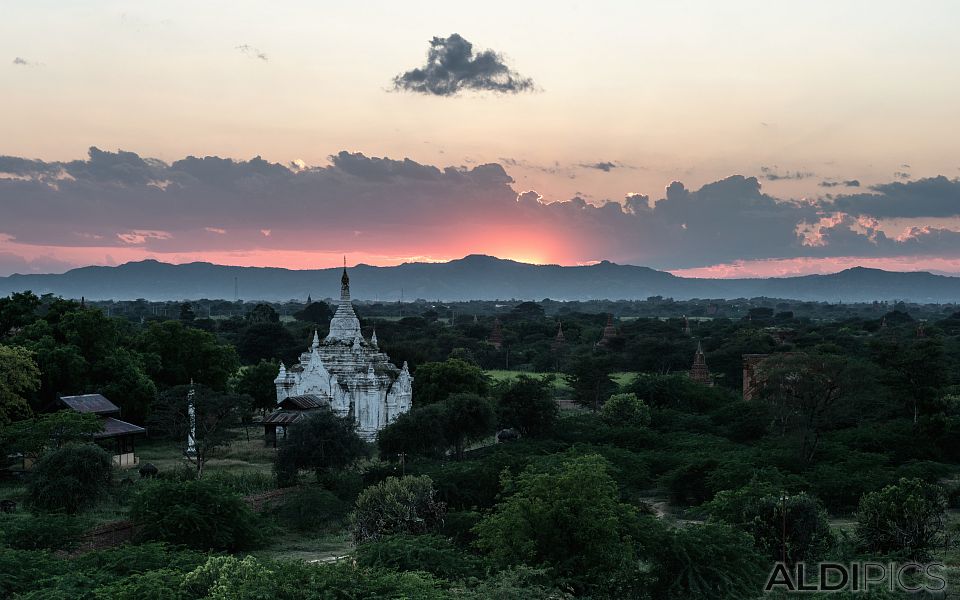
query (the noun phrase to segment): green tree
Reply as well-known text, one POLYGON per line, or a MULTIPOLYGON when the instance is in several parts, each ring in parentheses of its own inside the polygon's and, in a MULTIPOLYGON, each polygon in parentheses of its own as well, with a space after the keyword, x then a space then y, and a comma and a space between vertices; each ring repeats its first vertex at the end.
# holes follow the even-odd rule
POLYGON ((280 319, 278 313, 269 304, 259 303, 246 315, 247 321, 251 323, 279 323, 280 319))
POLYGON ((140 539, 186 546, 200 550, 227 550, 232 551, 254 547, 259 541, 256 518, 249 506, 236 494, 230 492, 211 482, 194 480, 182 481, 167 481, 159 480, 150 484, 136 495, 131 506, 131 517, 137 528, 140 539))
POLYGON ((382 457, 392 457, 401 455, 441 457, 447 447, 444 431, 445 411, 441 403, 414 408, 398 417, 377 433, 377 444, 382 457))
POLYGON ((0 298, 0 339, 11 331, 25 326, 34 321, 36 312, 40 305, 40 298, 30 291, 13 293, 10 297, 0 298))
POLYGON ((279 365, 275 361, 262 360, 257 364, 241 368, 237 377, 232 384, 236 393, 250 396, 253 400, 253 408, 266 412, 275 408, 277 404, 276 386, 274 382, 279 371, 279 365))
POLYGON ((111 483, 113 465, 111 455, 99 447, 91 444, 66 446, 42 456, 34 467, 28 482, 27 491, 28 501, 33 508, 43 511, 61 511, 72 514, 90 506, 107 493, 111 483))
POLYGON ((25 396, 37 391, 40 385, 40 372, 30 352, 24 348, 5 346, 0 345, 0 426, 5 425, 13 421, 19 421, 30 417, 32 412, 25 396))
POLYGON ((572 360, 571 370, 565 377, 568 384, 573 389, 574 399, 578 404, 589 408, 596 412, 600 409, 602 402, 617 390, 617 386, 610 376, 612 369, 609 359, 604 356, 595 356, 591 354, 584 354, 572 360))
POLYGON ((228 379, 237 370, 239 363, 236 352, 232 346, 219 344, 214 334, 187 326, 178 321, 167 321, 160 323, 151 323, 140 339, 139 350, 156 356, 155 371, 150 374, 158 384, 164 387, 171 387, 188 383, 192 380, 221 391, 225 389, 228 379))
POLYGON ((422 364, 416 369, 413 393, 414 402, 421 406, 444 401, 451 393, 471 393, 486 397, 490 383, 485 373, 477 366, 458 359, 449 359, 443 362, 430 362, 422 364))
POLYGON ((817 500, 803 492, 795 494, 778 493, 770 486, 757 483, 752 483, 737 490, 720 491, 704 508, 711 518, 725 522, 752 535, 755 547, 769 559, 791 563, 820 560, 834 545, 837 539, 831 530, 826 512, 817 500))
POLYGON ((143 424, 157 395, 156 386, 146 373, 142 358, 139 353, 119 346, 93 366, 91 374, 94 381, 98 383, 97 388, 106 397, 113 399, 122 410, 123 419, 143 424))
POLYGON ((196 314, 193 309, 191 303, 185 302, 180 305, 179 320, 183 322, 190 323, 194 322, 196 319, 196 314))
POLYGON ((521 564, 532 566, 546 565, 554 569, 558 576, 571 582, 582 591, 602 584, 616 574, 639 569, 632 534, 637 522, 636 508, 620 502, 618 486, 609 474, 610 464, 599 455, 572 456, 544 471, 532 465, 517 476, 503 475, 504 498, 496 505, 494 512, 486 516, 475 528, 478 535, 477 546, 502 566, 521 564))
POLYGON ((196 466, 197 479, 202 478, 204 465, 216 449, 230 444, 235 438, 234 428, 239 426, 250 402, 249 396, 222 393, 202 385, 191 386, 187 385, 172 388, 159 396, 149 419, 151 431, 183 442, 185 451, 189 433, 194 430, 195 451, 184 455, 196 466), (193 419, 190 414, 191 401, 194 409, 193 419))
POLYGON ((401 478, 389 477, 380 483, 366 488, 358 496, 352 518, 352 533, 354 541, 359 544, 385 536, 399 533, 422 534, 436 531, 442 524, 447 507, 441 502, 437 501, 432 479, 426 476, 406 476, 401 478))
POLYGON ((864 547, 871 551, 879 553, 905 552, 910 558, 922 560, 926 558, 930 549, 943 534, 946 503, 944 492, 940 486, 926 483, 919 479, 902 478, 897 484, 889 485, 878 491, 867 494, 861 498, 857 512, 857 535, 864 547))
POLYGON ((275 460, 275 470, 279 482, 284 486, 295 482, 299 470, 308 469, 314 471, 319 482, 326 472, 343 469, 359 459, 366 456, 368 451, 367 446, 358 436, 352 418, 339 416, 327 407, 310 412, 305 419, 289 427, 287 439, 279 446, 275 460))
POLYGON ((90 441, 93 434, 102 430, 103 424, 95 414, 81 413, 71 410, 65 409, 50 413, 42 414, 31 419, 17 422, 4 429, 0 433, 6 446, 28 456, 38 457, 49 449, 59 449, 70 443, 90 441))
POLYGON ((686 600, 745 599, 758 597, 768 566, 753 548, 749 535, 722 523, 708 524, 677 528, 666 532, 649 551, 656 579, 652 597, 664 600, 686 600))
POLYGON ((607 422, 614 425, 645 426, 649 425, 651 416, 649 407, 633 393, 613 394, 605 403, 601 411, 601 417, 607 422))
POLYGON ((494 391, 497 402, 497 414, 500 427, 515 429, 524 436, 536 437, 545 435, 552 429, 559 413, 559 408, 553 396, 554 378, 549 376, 540 378, 520 374, 516 379, 510 379, 497 384, 494 391))
POLYGON ((453 393, 442 403, 443 411, 443 424, 444 438, 452 449, 457 460, 462 460, 466 446, 471 443, 479 441, 492 435, 496 428, 496 416, 491 401, 471 393, 453 393))
POLYGON ((326 328, 328 326, 333 314, 328 304, 322 301, 316 301, 308 304, 303 310, 296 312, 293 316, 300 321, 312 323, 318 327, 326 328))

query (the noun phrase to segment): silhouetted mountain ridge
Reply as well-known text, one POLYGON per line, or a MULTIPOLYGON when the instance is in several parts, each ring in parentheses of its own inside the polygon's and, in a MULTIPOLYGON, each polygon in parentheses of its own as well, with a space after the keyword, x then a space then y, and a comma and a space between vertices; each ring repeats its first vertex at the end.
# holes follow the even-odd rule
MULTIPOLYGON (((443 263, 406 263, 388 268, 361 264, 349 268, 353 296, 358 299, 390 301, 419 298, 449 300, 490 299, 642 299, 653 295, 680 299, 769 297, 824 301, 866 301, 899 299, 918 302, 955 302, 960 300, 960 278, 921 272, 893 272, 856 266, 833 274, 761 279, 712 279, 684 278, 643 266, 623 265, 607 261, 585 266, 535 265, 478 254, 443 263)), ((271 267, 237 267, 198 262, 175 265, 150 259, 116 266, 90 266, 73 269, 63 274, 35 274, 0 277, 0 295, 26 290, 75 298, 164 300, 168 299, 235 298, 235 284, 241 298, 249 300, 278 300, 338 297, 340 268, 294 270, 271 267)))

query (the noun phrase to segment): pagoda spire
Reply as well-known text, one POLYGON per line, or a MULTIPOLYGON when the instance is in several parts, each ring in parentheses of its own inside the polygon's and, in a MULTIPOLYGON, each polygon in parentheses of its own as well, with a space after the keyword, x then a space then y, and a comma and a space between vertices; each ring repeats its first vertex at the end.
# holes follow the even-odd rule
POLYGON ((565 344, 565 336, 562 327, 562 321, 558 321, 558 328, 553 344, 554 348, 560 347, 565 344))
POLYGON ((712 386, 713 382, 708 368, 706 363, 701 341, 699 339, 692 367, 689 373, 690 379, 697 382, 708 386, 712 386))
POLYGON ((500 349, 503 343, 503 338, 502 325, 498 317, 495 317, 495 319, 491 333, 487 341, 496 348, 500 349))

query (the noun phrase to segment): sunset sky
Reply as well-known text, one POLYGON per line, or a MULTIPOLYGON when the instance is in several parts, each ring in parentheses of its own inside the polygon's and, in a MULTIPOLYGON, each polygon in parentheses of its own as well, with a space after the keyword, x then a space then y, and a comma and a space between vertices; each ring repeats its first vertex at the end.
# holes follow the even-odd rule
POLYGON ((586 264, 602 260, 650 266, 682 274, 725 277, 830 272, 855 265, 960 274, 960 35, 960 4, 954 1, 668 2, 177 2, 0 0, 0 274, 61 271, 84 264, 115 264, 145 258, 301 268, 333 266, 343 260, 376 264, 448 260, 476 252, 536 263, 586 264))

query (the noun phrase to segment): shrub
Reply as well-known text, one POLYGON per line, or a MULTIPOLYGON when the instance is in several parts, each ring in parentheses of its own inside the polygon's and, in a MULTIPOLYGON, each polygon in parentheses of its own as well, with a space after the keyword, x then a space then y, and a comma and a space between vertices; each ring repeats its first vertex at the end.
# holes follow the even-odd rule
POLYGON ((541 465, 533 464, 517 477, 505 476, 504 487, 506 497, 497 506, 495 512, 486 516, 475 528, 478 535, 477 546, 488 553, 500 565, 550 566, 558 577, 569 582, 582 591, 605 585, 613 575, 636 569, 636 560, 631 533, 636 521, 636 508, 620 502, 616 483, 608 473, 609 464, 599 455, 569 457, 559 462, 551 460, 541 465))
POLYGON ((28 483, 27 494, 29 503, 34 509, 48 511, 61 511, 72 514, 89 507, 106 494, 110 487, 113 466, 111 455, 97 446, 90 444, 67 446, 44 455, 36 465, 28 483))
POLYGON ((860 501, 857 513, 857 534, 863 546, 871 551, 879 553, 904 552, 911 558, 922 559, 926 557, 929 550, 944 532, 944 518, 946 499, 943 490, 939 486, 925 483, 921 480, 903 478, 896 484, 887 486, 881 490, 867 494, 860 501))
POLYGON ((668 532, 651 552, 657 579, 655 584, 653 597, 659 600, 711 600, 719 598, 754 598, 762 585, 762 578, 769 568, 753 549, 750 536, 723 524, 709 523, 707 524, 680 528, 668 532))
POLYGON ((773 560, 781 560, 785 550, 787 562, 814 561, 822 558, 835 543, 836 539, 829 525, 827 514, 815 499, 804 493, 783 496, 765 485, 752 484, 739 489, 719 492, 704 508, 712 518, 724 521, 735 527, 752 535, 755 547, 766 556, 773 560))
POLYGON ((295 492, 284 497, 283 502, 273 511, 274 515, 284 527, 300 531, 322 532, 339 526, 349 511, 349 505, 330 491, 321 488, 317 486, 303 486, 295 492))
POLYGON ((601 411, 602 418, 608 423, 621 425, 644 426, 649 425, 651 416, 649 407, 633 393, 613 394, 604 404, 601 411))
POLYGON ((431 534, 423 535, 396 534, 369 541, 358 546, 356 550, 357 564, 362 567, 390 568, 399 571, 426 571, 442 579, 455 580, 481 574, 481 562, 479 558, 466 554, 446 538, 431 534))
POLYGON ((237 495, 213 483, 200 480, 181 482, 156 481, 144 488, 134 500, 131 509, 131 517, 138 528, 140 538, 182 545, 198 549, 235 550, 254 546, 259 538, 256 526, 256 517, 244 501, 237 495))
POLYGON ((80 538, 89 526, 89 522, 85 519, 65 515, 53 514, 44 514, 22 519, 17 519, 3 525, 4 542, 10 547, 23 550, 70 550, 78 543, 80 538))
POLYGON ((275 471, 278 483, 282 486, 296 483, 299 471, 304 468, 314 471, 318 482, 326 472, 343 469, 368 453, 367 445, 359 438, 351 418, 339 416, 327 407, 313 412, 305 419, 291 426, 287 438, 278 449, 275 460, 275 471))
POLYGON ((367 488, 358 497, 353 517, 353 537, 356 543, 360 543, 386 535, 398 533, 407 533, 420 534, 436 530, 442 523, 447 507, 437 500, 432 480, 425 476, 407 476, 400 478, 389 478, 378 484, 367 488))

